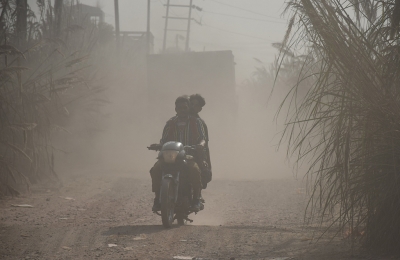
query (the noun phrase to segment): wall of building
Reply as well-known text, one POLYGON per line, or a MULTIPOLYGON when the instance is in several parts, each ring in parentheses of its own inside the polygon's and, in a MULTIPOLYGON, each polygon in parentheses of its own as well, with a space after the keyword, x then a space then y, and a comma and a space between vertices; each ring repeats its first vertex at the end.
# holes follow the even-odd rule
POLYGON ((173 109, 174 101, 179 95, 198 93, 205 97, 207 104, 204 110, 211 111, 214 113, 227 118, 235 116, 237 111, 237 104, 235 90, 235 68, 234 57, 231 51, 215 51, 211 52, 187 52, 149 55, 147 64, 148 80, 148 87, 149 99, 153 105, 156 103, 162 113, 158 115, 165 116, 164 111, 170 115, 174 113, 173 109))

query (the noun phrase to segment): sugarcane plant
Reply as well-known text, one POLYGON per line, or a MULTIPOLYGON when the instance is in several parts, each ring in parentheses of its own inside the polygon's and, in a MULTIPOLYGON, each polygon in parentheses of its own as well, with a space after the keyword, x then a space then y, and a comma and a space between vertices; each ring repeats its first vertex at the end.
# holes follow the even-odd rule
POLYGON ((104 88, 99 85, 92 84, 95 71, 90 65, 91 53, 95 50, 99 36, 99 26, 92 23, 79 15, 79 11, 62 4, 64 1, 56 1, 56 6, 52 6, 51 1, 37 0, 39 15, 32 12, 26 0, 0 0, 0 61, 0 197, 6 195, 17 195, 21 192, 29 191, 30 184, 44 179, 49 179, 57 181, 58 177, 54 169, 54 157, 55 149, 52 143, 52 136, 55 131, 63 130, 68 123, 70 114, 84 107, 95 100, 100 100, 98 95, 104 88))
MULTIPOLYGON (((286 12, 291 16, 286 36, 281 44, 282 50, 291 50, 296 55, 303 57, 301 66, 297 66, 297 78, 281 106, 281 111, 289 111, 281 144, 288 144, 289 156, 295 155, 298 163, 306 163, 310 166, 306 175, 310 197, 306 213, 307 220, 317 220, 331 228, 338 228, 338 233, 347 232, 349 240, 354 247, 356 239, 361 238, 361 244, 372 250, 398 252, 400 241, 400 61, 400 37, 399 33, 400 1, 348 0, 292 0, 287 2, 286 12)), ((283 63, 287 53, 282 51, 277 61, 278 65, 283 63)), ((275 74, 279 78, 279 65, 275 74)))

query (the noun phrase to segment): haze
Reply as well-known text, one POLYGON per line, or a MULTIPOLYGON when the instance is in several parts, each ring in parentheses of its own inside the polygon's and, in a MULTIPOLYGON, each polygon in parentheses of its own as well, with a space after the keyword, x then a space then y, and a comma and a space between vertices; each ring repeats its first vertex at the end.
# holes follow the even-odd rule
MULTIPOLYGON (((285 147, 278 152, 277 145, 280 139, 279 127, 274 120, 277 109, 283 97, 279 91, 267 105, 268 98, 273 84, 268 84, 257 90, 244 83, 253 76, 256 67, 264 66, 268 68, 277 54, 277 50, 270 43, 281 41, 285 32, 286 19, 280 18, 284 4, 280 1, 229 1, 219 0, 217 1, 194 1, 193 4, 202 8, 203 12, 193 11, 193 17, 203 25, 192 22, 190 40, 190 50, 195 52, 227 50, 232 51, 235 63, 236 89, 232 89, 230 94, 236 95, 237 108, 231 107, 237 112, 235 122, 230 125, 221 126, 220 120, 216 117, 219 104, 217 99, 227 93, 217 88, 207 94, 200 89, 192 91, 204 95, 207 103, 200 115, 209 123, 211 153, 215 173, 214 178, 238 178, 242 179, 257 178, 285 178, 293 176, 291 168, 286 161, 285 147)), ((70 167, 97 166, 108 169, 125 172, 136 172, 140 177, 149 178, 148 171, 154 162, 155 154, 146 150, 146 146, 159 141, 165 123, 174 113, 174 96, 164 100, 158 106, 154 104, 150 107, 147 103, 146 81, 142 78, 143 72, 137 65, 120 68, 111 61, 103 61, 97 65, 102 72, 115 74, 117 78, 110 79, 100 82, 107 87, 106 99, 111 103, 102 110, 108 116, 100 120, 101 131, 88 140, 80 134, 67 137, 64 142, 59 141, 59 149, 67 151, 68 155, 56 165, 61 171, 66 166, 70 167), (161 107, 168 111, 163 118, 152 118, 148 113, 157 110, 161 107)), ((119 0, 120 31, 146 31, 147 1, 136 1, 119 0)), ((154 53, 159 53, 162 48, 165 10, 164 1, 151 1, 151 31, 154 36, 154 53)), ((105 13, 105 22, 114 25, 114 1, 85 0, 81 3, 101 7, 105 13)), ((179 20, 170 20, 169 28, 186 29, 186 23, 179 20)), ((74 117, 76 127, 71 128, 81 133, 85 130, 83 119, 74 117)), ((169 32, 167 48, 175 45, 176 32, 169 32)), ((185 11, 181 8, 171 8, 171 16, 185 16, 185 11)), ((174 0, 172 4, 185 4, 186 1, 174 0)), ((35 1, 28 1, 35 12, 35 1)), ((189 93, 180 93, 170 89, 176 96, 189 93)), ((179 46, 184 49, 184 40, 179 46)))
MULTIPOLYGON (((237 82, 239 83, 248 78, 254 71, 254 67, 260 64, 254 58, 261 60, 267 66, 273 61, 277 53, 276 49, 272 48, 271 43, 282 41, 288 20, 281 15, 284 9, 284 1, 278 0, 194 0, 193 4, 203 8, 203 12, 193 10, 193 18, 202 23, 202 26, 193 21, 191 28, 190 47, 191 51, 233 50, 235 57, 236 64, 237 82)), ((120 31, 146 31, 147 1, 143 0, 119 0, 120 12, 120 31)), ((166 0, 151 0, 151 31, 155 38, 155 52, 161 51, 164 29, 164 21, 166 0)), ((114 1, 108 0, 83 0, 82 3, 102 7, 105 13, 105 21, 110 24, 115 25, 114 6, 114 1)), ((179 20, 175 21, 170 20, 169 29, 186 29, 186 22, 179 20)), ((171 16, 187 17, 187 10, 183 8, 171 8, 171 16)), ((170 32, 167 40, 169 46, 174 46, 176 32, 170 32)), ((189 0, 171 0, 171 4, 183 5, 188 4, 189 0)), ((181 32, 184 37, 186 32, 181 32)), ((185 46, 183 41, 180 46, 185 46)))
MULTIPOLYGON (((399 1, 363 1, 195 0, 1 0, 0 25, 0 259, 327 259, 392 259, 392 252, 398 256, 399 230, 398 170, 400 138, 398 85, 400 29, 399 1), (202 94, 206 102, 199 115, 207 124, 213 176, 208 184, 210 170, 203 161, 194 162, 177 151, 152 152, 146 147, 159 143, 166 121, 175 116, 175 101, 180 95, 202 94), (170 6, 166 47, 163 43, 167 1, 170 6), (189 9, 192 13, 190 41, 186 33, 189 9), (294 16, 287 30, 289 17, 281 16, 286 6, 294 16), (114 15, 114 4, 119 2, 119 15, 114 15), (147 33, 147 18, 150 18, 150 33, 147 33), (119 34, 114 23, 119 20, 119 34)), ((191 133, 197 123, 180 117, 177 126, 186 125, 191 133)), ((201 99, 192 103, 194 111, 200 111, 201 99)), ((177 131, 171 127, 168 139, 176 139, 177 131)), ((178 105, 189 110, 188 102, 178 105)), ((198 146, 199 139, 188 141, 198 146)))

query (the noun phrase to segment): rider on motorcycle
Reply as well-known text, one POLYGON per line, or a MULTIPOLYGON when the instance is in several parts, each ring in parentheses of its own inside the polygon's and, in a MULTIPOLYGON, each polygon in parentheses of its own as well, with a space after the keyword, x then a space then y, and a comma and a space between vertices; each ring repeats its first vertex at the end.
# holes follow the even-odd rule
MULTIPOLYGON (((206 141, 204 127, 201 120, 189 114, 191 104, 189 98, 186 96, 181 96, 176 99, 175 104, 175 110, 177 115, 168 120, 164 128, 160 145, 162 145, 169 141, 177 141, 183 143, 181 144, 189 146, 196 145, 196 152, 199 153, 204 150, 204 148, 206 141)), ((193 190, 193 202, 192 207, 193 211, 199 211, 201 206, 200 202, 201 188, 202 190, 201 172, 196 162, 192 160, 187 161, 189 177, 193 190)), ((160 194, 160 189, 162 178, 162 170, 160 161, 157 161, 150 171, 150 173, 152 180, 152 190, 155 194, 154 203, 152 209, 154 211, 159 211, 161 207, 159 198, 160 194)))
POLYGON ((205 147, 204 152, 199 155, 196 161, 200 168, 202 172, 202 179, 203 189, 207 188, 207 183, 211 181, 212 177, 211 163, 210 159, 210 155, 208 143, 209 141, 208 128, 204 120, 200 117, 198 113, 201 112, 206 103, 204 98, 199 94, 193 94, 189 97, 191 105, 191 115, 199 119, 202 123, 204 128, 205 136, 205 147))

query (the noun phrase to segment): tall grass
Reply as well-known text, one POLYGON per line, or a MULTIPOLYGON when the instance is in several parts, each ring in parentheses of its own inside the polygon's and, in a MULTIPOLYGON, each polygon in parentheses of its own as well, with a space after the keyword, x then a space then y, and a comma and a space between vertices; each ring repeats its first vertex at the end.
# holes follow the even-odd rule
POLYGON ((7 195, 17 195, 22 191, 29 190, 30 184, 44 179, 57 180, 57 175, 54 169, 54 157, 55 149, 52 143, 52 134, 56 131, 63 130, 67 124, 72 113, 83 113, 82 108, 94 107, 103 102, 97 94, 105 89, 101 86, 94 86, 92 83, 95 71, 90 65, 90 54, 97 48, 100 28, 78 14, 80 10, 74 11, 63 6, 63 17, 60 23, 53 22, 61 17, 55 17, 54 10, 49 1, 37 1, 40 12, 40 18, 28 9, 28 23, 26 37, 22 37, 16 28, 16 17, 18 13, 15 1, 1 0, 0 61, 0 196, 7 195))
MULTIPOLYGON (((400 252, 400 159, 400 40, 396 19, 392 19, 399 1, 381 1, 293 0, 288 2, 287 9, 293 17, 289 26, 286 38, 282 46, 304 57, 298 73, 297 83, 290 91, 284 102, 290 107, 283 138, 287 140, 290 154, 297 156, 299 162, 307 161, 310 166, 307 176, 311 194, 307 210, 313 220, 319 217, 344 231, 349 229, 353 242, 356 235, 364 234, 362 241, 369 249, 400 252), (306 80, 309 84, 307 93, 299 96, 299 86, 306 80)), ((285 57, 286 53, 282 52, 278 65, 285 57)))

